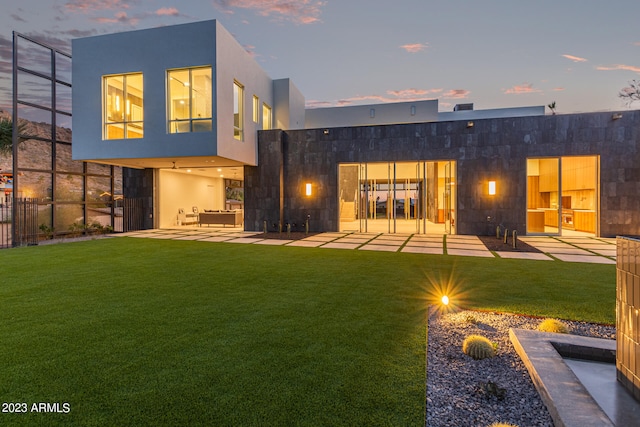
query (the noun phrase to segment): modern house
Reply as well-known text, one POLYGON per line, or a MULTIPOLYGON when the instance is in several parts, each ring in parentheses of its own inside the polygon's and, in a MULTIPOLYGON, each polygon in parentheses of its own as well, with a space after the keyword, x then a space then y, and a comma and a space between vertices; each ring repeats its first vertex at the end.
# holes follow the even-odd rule
POLYGON ((370 231, 374 232, 488 234, 500 226, 526 234, 640 235, 640 111, 545 115, 544 106, 475 111, 472 104, 460 104, 451 112, 439 112, 437 100, 305 110, 305 98, 289 79, 272 80, 217 21, 203 22, 77 39, 73 41, 73 159, 124 166, 124 195, 148 199, 148 227, 171 227, 196 218, 192 211, 240 211, 246 231, 278 230, 288 224, 299 231, 308 223, 311 231, 370 231))

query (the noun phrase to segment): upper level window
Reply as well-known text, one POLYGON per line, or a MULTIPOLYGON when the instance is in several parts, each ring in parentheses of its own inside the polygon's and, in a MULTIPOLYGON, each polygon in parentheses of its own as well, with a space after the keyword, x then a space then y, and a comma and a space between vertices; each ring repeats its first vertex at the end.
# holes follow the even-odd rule
POLYGON ((255 94, 253 97, 253 122, 255 123, 259 123, 260 117, 260 104, 259 99, 255 94))
POLYGON ((263 130, 268 130, 272 129, 272 113, 271 109, 268 105, 263 103, 263 109, 262 113, 263 117, 263 130))
POLYGON ((243 127, 244 115, 243 96, 244 88, 238 81, 234 81, 233 89, 234 109, 234 138, 243 141, 243 127))
POLYGON ((211 67, 199 67, 167 71, 168 92, 169 133, 198 132, 212 131, 212 74, 211 67))
POLYGON ((113 139, 125 139, 142 138, 144 134, 143 84, 143 77, 142 73, 128 74, 107 76, 103 77, 103 108, 104 114, 103 125, 103 138, 108 140, 113 139))

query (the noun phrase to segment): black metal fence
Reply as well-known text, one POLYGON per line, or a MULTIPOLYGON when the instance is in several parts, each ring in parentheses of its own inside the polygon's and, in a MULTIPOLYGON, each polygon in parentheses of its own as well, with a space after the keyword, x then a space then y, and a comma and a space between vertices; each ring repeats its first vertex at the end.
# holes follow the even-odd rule
POLYGON ((14 206, 4 205, 0 207, 0 248, 6 248, 16 246, 37 245, 39 237, 38 234, 38 200, 33 198, 17 198, 13 200, 14 206))
MULTIPOLYGON (((40 206, 47 206, 40 204, 38 199, 32 198, 13 199, 15 210, 9 205, 0 205, 0 249, 20 246, 37 245, 41 238, 48 238, 40 228, 38 224, 38 214, 40 206)), ((115 214, 113 218, 113 232, 124 232, 140 230, 144 229, 144 199, 123 199, 116 202, 115 214)))
POLYGON ((135 199, 122 199, 122 224, 115 224, 114 230, 117 231, 126 232, 140 230, 144 229, 144 199, 139 198, 135 199))

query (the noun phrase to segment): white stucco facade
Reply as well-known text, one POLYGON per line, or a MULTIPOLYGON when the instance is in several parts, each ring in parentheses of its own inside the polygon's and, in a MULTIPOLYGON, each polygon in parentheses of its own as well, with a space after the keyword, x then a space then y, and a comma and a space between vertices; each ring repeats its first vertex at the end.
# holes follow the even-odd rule
MULTIPOLYGON (((252 114, 254 98, 258 100, 260 107, 265 104, 272 108, 272 117, 291 117, 288 102, 275 102, 273 81, 237 41, 215 20, 77 39, 73 40, 73 99, 74 131, 73 158, 77 160, 91 160, 138 168, 168 168, 175 162, 183 166, 201 166, 208 162, 223 166, 256 164, 257 130, 275 126, 262 124, 262 114, 256 123, 252 114), (168 70, 185 69, 192 67, 211 67, 212 80, 211 103, 213 125, 210 131, 177 133, 170 133, 168 125, 167 76, 168 70), (103 77, 118 74, 141 73, 144 80, 144 136, 136 139, 107 139, 104 135, 103 77), (234 81, 243 86, 242 138, 234 138, 234 81)), ((303 113, 304 99, 298 90, 294 98, 303 113)))

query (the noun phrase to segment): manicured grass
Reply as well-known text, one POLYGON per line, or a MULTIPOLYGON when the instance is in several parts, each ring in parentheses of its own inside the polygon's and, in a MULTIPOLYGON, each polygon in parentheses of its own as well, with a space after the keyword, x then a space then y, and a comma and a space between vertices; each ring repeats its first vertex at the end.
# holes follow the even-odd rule
POLYGON ((424 425, 426 312, 430 300, 446 280, 453 279, 457 292, 452 298, 468 307, 614 323, 615 270, 613 266, 319 249, 119 238, 0 251, 0 263, 3 267, 0 289, 0 397, 3 402, 27 402, 70 403, 70 413, 0 414, 0 424, 99 425, 424 425))

